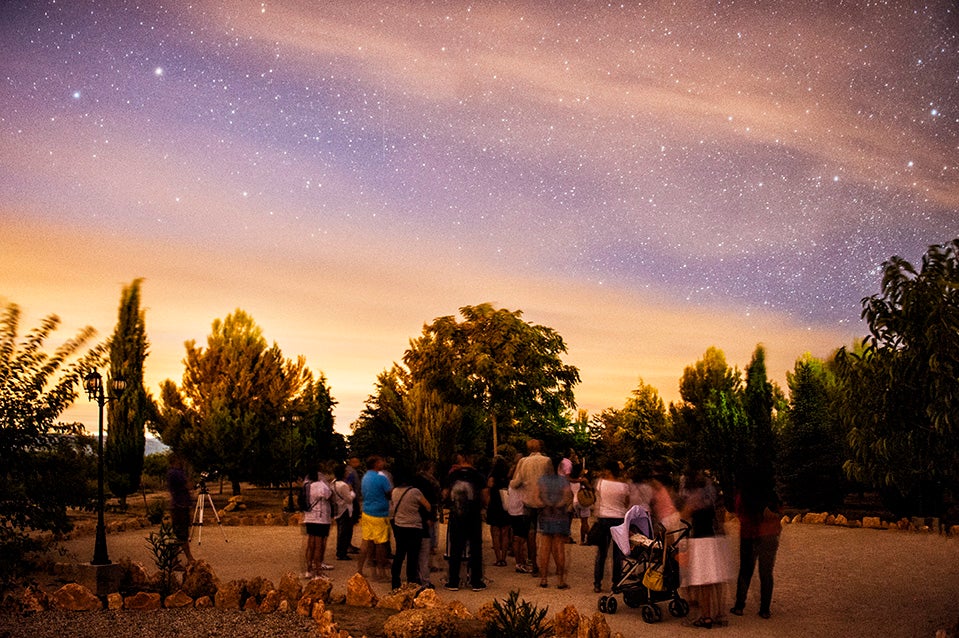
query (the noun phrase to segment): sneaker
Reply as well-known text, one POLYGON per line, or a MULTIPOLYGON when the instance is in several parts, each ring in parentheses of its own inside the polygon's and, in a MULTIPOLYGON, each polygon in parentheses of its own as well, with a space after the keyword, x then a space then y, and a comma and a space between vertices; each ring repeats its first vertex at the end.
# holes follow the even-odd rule
POLYGON ((448 591, 452 591, 454 592, 459 591, 459 589, 458 585, 454 585, 448 583, 444 585, 444 589, 448 591))
POLYGON ((517 573, 527 574, 531 573, 532 569, 525 565, 517 565, 515 569, 517 573))
POLYGON ((472 591, 477 592, 487 589, 487 587, 486 583, 481 582, 476 584, 472 585, 472 591))
POLYGON ((331 565, 324 563, 323 562, 320 566, 321 571, 322 570, 331 570, 335 568, 331 565))

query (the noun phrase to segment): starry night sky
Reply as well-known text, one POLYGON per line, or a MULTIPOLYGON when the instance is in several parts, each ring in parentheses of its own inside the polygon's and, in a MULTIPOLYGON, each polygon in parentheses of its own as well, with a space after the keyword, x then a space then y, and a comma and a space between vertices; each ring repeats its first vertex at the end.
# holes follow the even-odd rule
MULTIPOLYGON (((84 1, 0 3, 0 299, 24 307, 24 330, 52 311, 64 318, 64 339, 81 324, 112 333, 121 286, 140 276, 152 345, 146 379, 152 392, 163 378, 181 379, 184 340, 204 342, 212 321, 242 307, 285 352, 326 373, 338 401, 337 428, 346 432, 376 379, 431 319, 487 300, 561 332, 583 376, 578 402, 591 412, 621 406, 640 377, 674 401, 682 371, 712 344, 725 350, 730 364, 744 368, 757 342, 767 346, 769 376, 780 383, 803 351, 822 357, 866 331, 859 319, 861 298, 879 291, 881 262, 896 254, 917 263, 928 245, 959 237, 959 10, 954 2, 588 2, 88 2, 84 1)), ((92 420, 92 407, 77 405, 74 418, 92 420)))

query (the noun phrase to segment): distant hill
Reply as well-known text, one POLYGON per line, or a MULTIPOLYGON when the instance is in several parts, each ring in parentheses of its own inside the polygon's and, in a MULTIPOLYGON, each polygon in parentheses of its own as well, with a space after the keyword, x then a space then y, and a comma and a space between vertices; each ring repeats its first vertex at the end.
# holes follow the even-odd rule
POLYGON ((148 456, 152 454, 166 451, 170 448, 157 439, 149 436, 147 436, 145 440, 145 446, 144 455, 148 456))

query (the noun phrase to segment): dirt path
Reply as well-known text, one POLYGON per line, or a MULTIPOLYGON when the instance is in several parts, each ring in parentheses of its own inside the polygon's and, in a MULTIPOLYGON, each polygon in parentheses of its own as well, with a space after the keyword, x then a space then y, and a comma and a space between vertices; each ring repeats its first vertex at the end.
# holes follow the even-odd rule
MULTIPOLYGON (((745 616, 730 618, 726 633, 737 636, 867 636, 932 638, 937 629, 951 627, 959 620, 959 538, 905 532, 839 528, 816 525, 789 525, 784 529, 775 572, 776 580, 772 620, 758 618, 758 583, 754 580, 745 616)), ((194 544, 194 554, 210 563, 222 581, 263 575, 277 583, 285 571, 301 571, 306 538, 298 527, 225 527, 205 526, 201 544, 194 544)), ((548 605, 550 616, 572 603, 584 614, 596 612, 598 595, 593 593, 591 576, 594 548, 568 545, 571 590, 538 588, 538 578, 515 573, 512 567, 492 567, 489 557, 485 563, 490 588, 478 594, 465 589, 455 594, 438 589, 443 598, 458 598, 474 611, 491 599, 504 599, 512 589, 520 590, 520 597, 541 606, 548 605)), ((666 613, 663 621, 652 626, 643 622, 639 610, 625 607, 620 596, 618 613, 606 616, 611 629, 627 636, 667 636, 694 631, 666 613)), ((126 556, 152 569, 152 559, 145 539, 149 529, 108 536, 108 551, 114 561, 126 556)), ((339 588, 355 571, 355 563, 334 561, 331 551, 326 559, 336 568, 328 573, 339 588)), ((92 536, 68 542, 66 547, 76 562, 88 561, 92 551, 92 536)), ((377 593, 387 593, 388 584, 373 583, 377 593)), ((484 547, 489 554, 488 536, 484 547)))

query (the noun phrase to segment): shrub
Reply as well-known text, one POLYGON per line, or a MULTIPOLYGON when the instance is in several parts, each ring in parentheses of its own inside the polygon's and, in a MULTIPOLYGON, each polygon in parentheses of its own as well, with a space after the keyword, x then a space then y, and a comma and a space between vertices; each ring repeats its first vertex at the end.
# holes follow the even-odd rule
POLYGON ((519 602, 517 591, 513 590, 503 604, 498 600, 494 600, 493 604, 494 616, 487 622, 486 633, 487 638, 539 638, 553 636, 554 632, 551 624, 546 621, 548 607, 541 610, 535 605, 525 600, 519 602))
POLYGON ((164 500, 155 498, 148 501, 146 507, 146 516, 150 523, 154 524, 158 524, 162 522, 166 511, 166 505, 164 500))
POLYGON ((179 559, 182 549, 180 541, 176 539, 171 523, 162 523, 158 532, 151 532, 147 539, 153 555, 155 564, 161 575, 160 587, 162 595, 167 595, 172 591, 174 580, 174 573, 180 565, 179 559))

